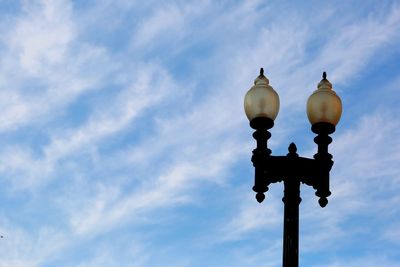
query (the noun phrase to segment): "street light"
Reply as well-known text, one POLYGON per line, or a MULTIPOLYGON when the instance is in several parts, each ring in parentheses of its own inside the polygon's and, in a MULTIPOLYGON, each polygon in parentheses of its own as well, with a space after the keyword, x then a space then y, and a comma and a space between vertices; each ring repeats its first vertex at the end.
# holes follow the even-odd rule
POLYGON ((319 148, 313 159, 301 157, 296 153, 297 149, 295 144, 291 143, 288 148, 289 152, 286 156, 272 156, 271 151, 266 144, 271 135, 268 130, 273 127, 275 119, 279 111, 279 97, 275 90, 269 85, 269 80, 264 76, 264 72, 261 67, 260 74, 256 79, 253 86, 246 94, 244 101, 244 109, 252 127, 256 131, 252 134, 257 143, 256 149, 253 150, 252 161, 255 168, 255 183, 253 189, 256 193, 256 200, 261 203, 265 198, 264 192, 268 191, 268 186, 272 183, 283 181, 284 185, 284 222, 283 257, 283 267, 298 267, 299 209, 300 199, 300 183, 312 186, 315 190, 321 207, 325 207, 328 202, 327 198, 331 193, 329 189, 329 173, 333 164, 332 155, 328 153, 328 145, 333 141, 329 135, 333 133, 342 113, 342 104, 340 98, 332 89, 332 84, 327 80, 325 71, 317 89, 309 98, 307 102, 307 115, 311 125, 311 129, 317 136, 313 139, 319 148))

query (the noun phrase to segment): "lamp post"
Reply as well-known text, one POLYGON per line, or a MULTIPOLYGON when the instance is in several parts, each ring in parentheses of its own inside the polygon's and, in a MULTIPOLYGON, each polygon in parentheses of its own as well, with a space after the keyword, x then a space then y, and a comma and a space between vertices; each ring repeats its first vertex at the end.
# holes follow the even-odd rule
POLYGON ((255 183, 253 189, 256 193, 256 199, 260 204, 265 198, 264 193, 268 191, 268 187, 271 183, 284 182, 284 220, 283 243, 283 267, 298 267, 299 210, 300 199, 300 183, 312 186, 315 190, 321 207, 325 207, 328 202, 327 198, 331 193, 329 189, 329 173, 333 164, 332 155, 328 153, 328 145, 333 141, 329 135, 333 133, 342 113, 342 104, 340 98, 332 89, 332 84, 327 80, 325 71, 317 89, 309 98, 307 102, 307 114, 311 125, 311 130, 317 135, 314 139, 318 149, 313 159, 301 157, 296 153, 297 149, 295 144, 291 143, 288 148, 289 152, 286 156, 272 156, 271 151, 266 144, 271 135, 268 130, 273 127, 275 119, 279 111, 279 97, 275 90, 269 85, 269 80, 264 76, 264 72, 261 67, 260 74, 256 79, 253 86, 246 94, 244 101, 245 112, 250 122, 250 126, 256 131, 252 134, 257 144, 251 159, 255 168, 255 183))

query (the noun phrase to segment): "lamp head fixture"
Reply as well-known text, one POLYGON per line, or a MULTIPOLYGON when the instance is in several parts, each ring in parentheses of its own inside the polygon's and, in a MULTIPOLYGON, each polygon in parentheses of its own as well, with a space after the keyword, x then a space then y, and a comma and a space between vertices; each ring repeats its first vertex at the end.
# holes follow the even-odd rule
POLYGON ((244 107, 246 115, 249 120, 252 127, 254 128, 252 124, 254 124, 253 120, 257 119, 254 121, 271 120, 273 126, 273 121, 276 118, 279 111, 279 97, 277 93, 269 84, 268 78, 264 76, 264 70, 262 67, 260 70, 260 75, 255 79, 254 84, 245 95, 244 103, 244 107))
POLYGON ((323 77, 319 83, 317 88, 308 99, 307 104, 307 115, 309 120, 312 125, 315 125, 319 123, 327 123, 336 126, 340 119, 342 112, 342 103, 340 98, 332 88, 332 85, 327 78, 326 72, 324 72, 322 77, 323 77))

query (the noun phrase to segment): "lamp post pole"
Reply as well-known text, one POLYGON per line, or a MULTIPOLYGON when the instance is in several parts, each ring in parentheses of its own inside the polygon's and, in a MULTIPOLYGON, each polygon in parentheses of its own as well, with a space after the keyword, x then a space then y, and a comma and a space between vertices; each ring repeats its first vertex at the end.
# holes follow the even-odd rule
POLYGON ((284 196, 283 200, 284 204, 284 223, 283 246, 283 266, 298 266, 299 236, 299 205, 301 200, 300 195, 300 182, 292 178, 291 181, 284 182, 284 196))
POLYGON ((279 110, 279 96, 269 84, 269 80, 264 75, 262 68, 253 87, 247 92, 244 105, 246 114, 250 121, 250 125, 255 131, 253 135, 258 146, 253 151, 252 161, 255 168, 255 182, 253 189, 256 193, 256 200, 261 203, 265 198, 265 193, 271 183, 284 182, 284 219, 283 242, 283 267, 298 267, 299 243, 299 205, 301 201, 300 188, 301 183, 311 186, 315 189, 321 207, 325 207, 328 202, 327 198, 331 193, 329 189, 329 173, 333 164, 332 155, 328 153, 328 145, 333 141, 329 135, 333 133, 341 115, 342 109, 341 100, 332 89, 332 85, 326 78, 326 73, 323 74, 323 78, 318 85, 318 89, 309 97, 307 105, 307 115, 312 125, 311 129, 317 136, 313 139, 319 148, 313 159, 301 157, 297 154, 297 147, 293 142, 288 147, 289 153, 285 156, 271 156, 272 152, 268 147, 267 143, 271 135, 268 130, 274 126, 274 122, 279 110))

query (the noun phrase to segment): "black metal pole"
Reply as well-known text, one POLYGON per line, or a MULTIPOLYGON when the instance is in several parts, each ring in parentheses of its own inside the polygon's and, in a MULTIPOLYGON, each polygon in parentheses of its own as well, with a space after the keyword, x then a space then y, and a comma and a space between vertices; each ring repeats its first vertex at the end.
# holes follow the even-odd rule
POLYGON ((300 181, 292 177, 290 177, 294 179, 286 179, 284 182, 284 196, 283 200, 284 204, 284 216, 283 251, 283 267, 298 267, 299 243, 299 205, 301 201, 300 194, 300 181))

